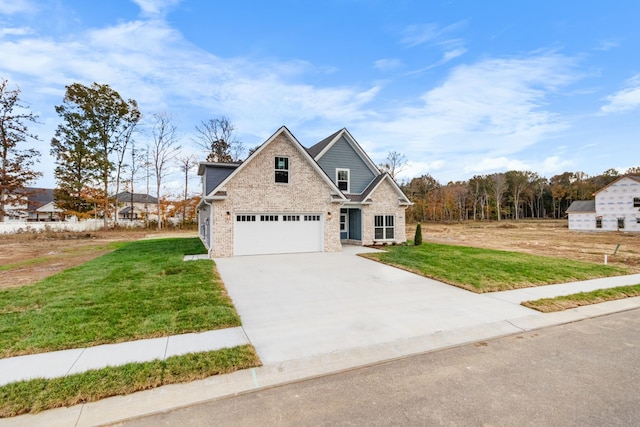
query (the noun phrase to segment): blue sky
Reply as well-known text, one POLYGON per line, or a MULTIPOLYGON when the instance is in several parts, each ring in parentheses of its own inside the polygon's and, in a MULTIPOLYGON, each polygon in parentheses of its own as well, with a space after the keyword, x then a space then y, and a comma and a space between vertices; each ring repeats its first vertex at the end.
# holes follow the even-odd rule
MULTIPOLYGON (((405 154, 410 163, 400 176, 401 180, 428 173, 443 183, 511 169, 531 170, 548 177, 566 171, 583 171, 592 176, 614 167, 621 171, 640 164, 639 146, 640 124, 640 1, 489 1, 275 0, 271 1, 149 0, 0 0, 0 76, 21 87, 22 97, 40 117, 41 124, 33 129, 40 137, 42 179, 38 185, 54 187, 53 161, 49 156, 49 143, 59 121, 53 106, 61 104, 66 84, 108 83, 124 97, 136 99, 146 117, 163 111, 172 114, 184 149, 205 157, 192 142, 194 127, 203 120, 226 115, 236 126, 239 136, 249 148, 260 144, 283 124, 307 147, 345 126, 377 163, 393 150, 405 154)), ((169 190, 180 187, 179 175, 166 182, 169 190)), ((142 131, 137 140, 143 145, 150 133, 142 131)))

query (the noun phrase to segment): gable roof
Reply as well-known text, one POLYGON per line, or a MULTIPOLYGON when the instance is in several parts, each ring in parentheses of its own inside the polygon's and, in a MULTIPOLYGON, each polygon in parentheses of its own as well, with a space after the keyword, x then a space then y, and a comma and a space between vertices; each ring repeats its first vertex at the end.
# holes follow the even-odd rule
POLYGON ((377 176, 361 194, 349 194, 348 197, 351 202, 363 203, 367 203, 370 196, 379 186, 384 180, 388 180, 396 192, 399 196, 398 200, 401 205, 413 205, 403 192, 389 173, 385 172, 377 176))
POLYGON ((279 136, 283 133, 293 143, 292 145, 299 151, 301 155, 333 191, 332 198, 336 201, 346 201, 348 200, 335 184, 320 167, 308 152, 285 126, 281 126, 277 131, 254 151, 245 161, 238 165, 206 195, 205 198, 210 199, 228 182, 239 173, 257 156, 279 136))
POLYGON ((377 166, 364 151, 345 127, 316 144, 310 147, 307 151, 311 154, 315 161, 317 161, 324 156, 335 143, 342 137, 347 141, 363 161, 368 168, 372 171, 374 175, 379 175, 381 172, 377 166))
POLYGON ((27 211, 33 211, 49 203, 54 201, 53 189, 44 188, 26 187, 22 192, 27 198, 28 206, 27 211))
POLYGON ((627 178, 635 181, 640 183, 640 176, 634 175, 625 175, 618 178, 595 192, 594 195, 599 193, 603 191, 612 185, 622 180, 627 178))
POLYGON ((126 191, 117 194, 115 199, 119 202, 126 203, 131 203, 133 200, 133 203, 157 203, 157 198, 153 196, 147 194, 137 193, 133 193, 126 191))
POLYGON ((595 200, 577 200, 572 202, 568 209, 567 208, 566 213, 591 213, 596 211, 595 206, 595 200))
POLYGON ((323 151, 325 147, 336 139, 337 135, 341 133, 344 128, 337 131, 333 133, 333 134, 312 146, 307 149, 309 153, 314 159, 323 151))

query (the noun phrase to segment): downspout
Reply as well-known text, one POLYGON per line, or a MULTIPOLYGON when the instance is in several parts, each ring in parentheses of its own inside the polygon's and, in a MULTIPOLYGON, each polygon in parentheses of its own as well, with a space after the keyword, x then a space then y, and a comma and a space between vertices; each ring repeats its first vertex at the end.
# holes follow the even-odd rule
POLYGON ((213 204, 211 203, 207 203, 207 199, 203 197, 202 202, 210 207, 209 229, 207 230, 208 232, 208 255, 210 259, 211 257, 213 244, 211 240, 212 240, 212 235, 211 231, 213 227, 213 204))

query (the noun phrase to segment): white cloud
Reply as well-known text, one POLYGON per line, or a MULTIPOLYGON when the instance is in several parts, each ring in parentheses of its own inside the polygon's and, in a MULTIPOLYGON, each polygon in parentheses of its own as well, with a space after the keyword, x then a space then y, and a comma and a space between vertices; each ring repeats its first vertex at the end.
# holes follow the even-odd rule
POLYGON ((32 12, 36 9, 30 0, 0 0, 0 14, 9 15, 28 12, 26 13, 32 12))
POLYGON ((633 110, 640 107, 640 74, 637 74, 627 82, 627 87, 607 97, 608 103, 602 106, 600 110, 601 113, 606 114, 619 113, 633 110))
MULTIPOLYGON (((486 157, 478 158, 475 156, 468 156, 462 161, 466 164, 462 169, 467 178, 476 175, 484 175, 499 172, 504 172, 512 170, 529 171, 535 172, 543 176, 551 176, 568 170, 573 164, 571 160, 567 159, 562 159, 558 156, 552 156, 539 160, 535 159, 523 160, 512 156, 486 157)), ((454 175, 456 179, 466 178, 458 172, 454 175)))
POLYGON ((435 63, 432 64, 420 69, 412 71, 407 73, 407 75, 412 75, 419 74, 432 69, 436 67, 441 66, 458 57, 466 53, 466 48, 457 48, 450 51, 445 51, 441 59, 435 63))
POLYGON ((476 63, 455 67, 439 86, 426 90, 410 105, 376 112, 385 120, 373 120, 353 126, 352 132, 358 140, 376 141, 370 146, 373 152, 401 151, 414 166, 406 171, 411 174, 431 173, 436 179, 453 180, 463 179, 462 174, 472 174, 511 169, 528 169, 536 171, 551 171, 564 165, 557 159, 552 158, 534 163, 522 160, 519 153, 570 126, 559 114, 548 109, 547 103, 550 97, 560 95, 562 90, 581 77, 575 70, 575 59, 557 54, 537 52, 526 57, 485 59, 476 63))
POLYGON ((374 63, 374 68, 378 69, 384 72, 391 71, 400 68, 403 64, 401 60, 393 58, 383 58, 385 59, 376 60, 374 63))
POLYGON ((469 165, 464 168, 464 172, 467 174, 483 174, 489 172, 513 170, 526 170, 530 167, 528 164, 517 159, 512 159, 502 156, 504 157, 490 158, 482 158, 479 162, 469 165))
MULTIPOLYGON (((45 142, 51 138, 58 119, 52 108, 62 102, 66 85, 76 82, 87 84, 94 82, 109 84, 124 97, 138 100, 141 109, 146 116, 165 110, 175 114, 177 125, 187 141, 194 127, 200 120, 226 114, 246 136, 264 139, 282 124, 290 126, 295 134, 297 125, 311 121, 320 121, 337 129, 350 122, 363 121, 372 114, 366 107, 376 98, 380 88, 377 84, 364 87, 320 86, 304 82, 309 74, 325 74, 327 70, 299 60, 284 61, 249 58, 221 58, 192 45, 178 32, 161 19, 124 21, 112 26, 67 35, 63 38, 43 37, 25 31, 10 40, 0 38, 0 75, 21 86, 24 97, 41 116, 41 121, 49 124, 37 132, 45 142)), ((42 168, 52 186, 52 161, 43 148, 42 168)), ((145 3, 147 10, 152 7, 145 3)))
POLYGON ((0 38, 1 38, 7 35, 20 36, 26 35, 32 33, 33 31, 31 28, 27 27, 16 27, 12 28, 6 27, 4 28, 0 28, 0 38))
POLYGON ((402 44, 408 47, 412 47, 431 42, 443 42, 448 34, 461 30, 466 25, 467 21, 460 21, 445 27, 441 27, 434 23, 422 24, 418 24, 407 26, 403 31, 403 36, 401 40, 402 44))
POLYGON ((444 54, 441 63, 445 63, 462 55, 467 52, 465 48, 458 48, 445 52, 444 54))
POLYGON ((619 41, 615 40, 603 40, 598 43, 596 50, 603 51, 608 51, 615 48, 619 47, 620 45, 619 41))
POLYGON ((183 0, 131 0, 139 6, 143 14, 143 15, 152 17, 159 16, 164 16, 168 11, 171 7, 181 2, 183 0))
POLYGON ((490 149, 505 154, 519 151, 536 142, 544 136, 567 127, 557 114, 544 109, 546 97, 578 78, 572 69, 574 60, 560 55, 548 54, 524 58, 502 59, 489 59, 470 65, 456 67, 442 84, 424 93, 417 104, 389 113, 394 116, 388 122, 377 124, 377 131, 391 134, 389 140, 404 140, 410 149, 418 151, 438 151, 442 148, 448 151, 469 151, 490 149))
POLYGON ((453 33, 460 30, 466 25, 466 21, 461 21, 443 28, 435 24, 413 25, 405 28, 401 42, 408 47, 413 47, 424 44, 443 50, 441 59, 436 62, 407 73, 409 75, 422 73, 445 64, 454 59, 466 53, 463 39, 449 36, 453 33))
POLYGON ((431 161, 412 161, 408 162, 406 166, 396 177, 397 181, 409 180, 415 177, 418 177, 427 174, 433 175, 435 173, 444 169, 446 165, 446 161, 442 159, 438 159, 431 161))
POLYGON ((534 170, 542 175, 548 176, 560 173, 570 169, 573 165, 573 161, 569 158, 563 159, 558 156, 552 156, 544 159, 544 161, 534 170))

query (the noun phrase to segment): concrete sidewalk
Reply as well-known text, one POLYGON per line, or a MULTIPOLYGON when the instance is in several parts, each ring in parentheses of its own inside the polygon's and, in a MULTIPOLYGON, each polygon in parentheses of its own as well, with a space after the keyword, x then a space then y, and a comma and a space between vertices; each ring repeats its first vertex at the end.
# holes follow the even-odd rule
POLYGON ((50 359, 52 353, 0 360, 0 382, 15 372, 28 372, 30 376, 58 376, 126 361, 161 359, 172 354, 212 350, 215 342, 224 341, 224 347, 246 344, 248 337, 265 364, 261 367, 208 378, 187 384, 171 385, 122 397, 115 397, 96 402, 0 420, 0 425, 61 426, 89 426, 105 424, 244 392, 453 346, 575 321, 620 311, 640 308, 640 297, 588 306, 556 313, 543 314, 518 305, 521 301, 622 285, 640 283, 640 274, 487 294, 475 294, 355 256, 356 249, 346 248, 343 254, 306 254, 283 256, 249 257, 218 260, 218 268, 243 322, 243 327, 207 333, 101 346, 90 349, 68 350, 69 354, 50 359), (364 279, 359 285, 349 285, 359 277, 364 279), (83 360, 81 354, 93 354, 90 358, 83 360))
POLYGON ((154 360, 163 360, 169 357, 196 352, 203 352, 249 344, 248 340, 241 327, 237 327, 198 333, 192 333, 173 336, 102 345, 86 348, 81 348, 0 359, 0 386, 13 382, 38 378, 55 378, 80 373, 94 369, 99 369, 109 366, 117 366, 135 362, 146 362, 154 360))

